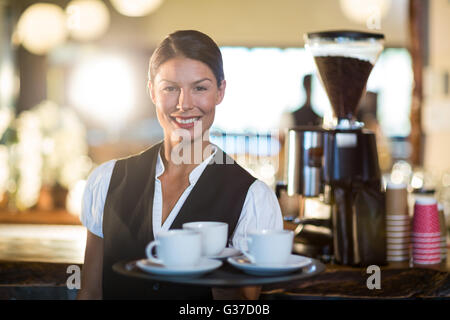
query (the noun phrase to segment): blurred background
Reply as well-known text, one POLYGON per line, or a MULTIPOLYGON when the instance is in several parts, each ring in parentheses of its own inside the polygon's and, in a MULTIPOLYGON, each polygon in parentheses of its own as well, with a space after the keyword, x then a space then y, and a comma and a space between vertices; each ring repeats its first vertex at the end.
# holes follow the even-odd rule
POLYGON ((377 133, 380 165, 387 179, 408 184, 411 189, 432 189, 448 213, 450 206, 450 150, 448 146, 450 135, 450 41, 446 34, 450 27, 450 2, 446 0, 338 0, 299 1, 295 0, 188 0, 58 0, 50 1, 0 0, 0 258, 45 260, 53 252, 27 252, 24 244, 21 257, 13 239, 59 239, 77 242, 76 246, 62 245, 62 254, 51 261, 83 261, 85 232, 80 225, 81 200, 87 176, 98 165, 108 160, 136 153, 162 139, 162 130, 157 121, 154 107, 147 93, 148 61, 155 47, 167 34, 180 29, 197 29, 210 35, 222 49, 227 89, 224 101, 217 108, 211 139, 251 172, 272 187, 284 178, 284 131, 295 123, 293 112, 311 107, 311 119, 319 118, 321 122, 332 121, 331 106, 316 74, 312 58, 305 50, 303 36, 307 32, 337 29, 352 29, 386 34, 385 48, 368 81, 366 96, 361 100, 358 118, 377 133), (39 225, 49 229, 35 229, 39 225))

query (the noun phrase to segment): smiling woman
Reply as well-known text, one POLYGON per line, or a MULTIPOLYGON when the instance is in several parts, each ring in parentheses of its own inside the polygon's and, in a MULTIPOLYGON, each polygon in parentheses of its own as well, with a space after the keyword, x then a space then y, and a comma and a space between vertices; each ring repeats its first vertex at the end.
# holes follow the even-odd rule
MULTIPOLYGON (((217 221, 228 223, 227 243, 235 247, 239 246, 249 230, 262 229, 283 229, 283 221, 278 201, 273 191, 263 182, 255 178, 240 166, 220 148, 209 141, 209 130, 214 120, 216 106, 223 100, 226 83, 224 77, 221 52, 212 39, 203 33, 192 30, 183 30, 169 35, 154 52, 150 61, 148 84, 152 100, 155 104, 158 120, 164 131, 164 140, 136 155, 121 159, 108 161, 92 172, 87 182, 83 200, 82 221, 88 230, 85 261, 82 273, 82 285, 78 298, 129 299, 211 299, 213 291, 209 288, 180 285, 141 282, 126 278, 113 272, 112 267, 117 261, 143 259, 147 245, 168 229, 181 229, 184 223, 198 221, 217 221), (175 157, 180 144, 184 153, 196 154, 200 151, 200 161, 192 161, 191 157, 180 163, 175 157)), ((245 288, 236 292, 240 297, 255 298, 259 293, 259 288, 245 288)), ((231 293, 215 291, 215 298, 226 295, 231 293)))

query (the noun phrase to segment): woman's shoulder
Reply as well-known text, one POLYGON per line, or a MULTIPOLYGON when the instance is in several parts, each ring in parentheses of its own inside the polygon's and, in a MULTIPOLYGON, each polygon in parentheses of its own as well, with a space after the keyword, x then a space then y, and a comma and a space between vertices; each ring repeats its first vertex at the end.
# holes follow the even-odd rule
POLYGON ((109 183, 115 164, 117 160, 116 159, 112 159, 101 164, 94 168, 89 175, 87 182, 87 187, 91 188, 91 189, 96 186, 98 186, 107 182, 109 183))
POLYGON ((247 196, 245 203, 245 206, 252 209, 255 213, 274 214, 279 215, 277 214, 281 213, 279 203, 273 188, 260 179, 256 179, 249 188, 247 196))
POLYGON ((274 191, 270 186, 260 179, 256 179, 250 187, 243 207, 240 219, 242 222, 242 227, 248 229, 279 229, 283 227, 282 215, 280 207, 274 191))
POLYGON ((129 155, 116 159, 117 162, 123 162, 128 164, 129 165, 133 166, 137 164, 142 162, 146 163, 151 159, 156 157, 163 143, 162 139, 161 141, 158 142, 145 149, 133 154, 129 155))
POLYGON ((267 184, 263 181, 259 179, 255 178, 255 180, 252 184, 249 189, 249 193, 253 195, 255 197, 261 198, 263 199, 269 196, 270 197, 275 196, 276 198, 274 190, 267 184))
POLYGON ((116 164, 123 163, 125 166, 133 168, 140 168, 144 166, 146 167, 148 163, 149 157, 153 158, 158 151, 163 141, 160 141, 141 151, 137 153, 122 157, 112 159, 102 163, 92 170, 88 178, 86 186, 91 189, 101 187, 108 187, 116 164))
POLYGON ((114 159, 105 162, 96 167, 90 174, 87 180, 82 203, 82 211, 80 219, 83 225, 87 227, 88 230, 99 237, 103 237, 102 231, 103 209, 109 184, 116 160, 114 159))

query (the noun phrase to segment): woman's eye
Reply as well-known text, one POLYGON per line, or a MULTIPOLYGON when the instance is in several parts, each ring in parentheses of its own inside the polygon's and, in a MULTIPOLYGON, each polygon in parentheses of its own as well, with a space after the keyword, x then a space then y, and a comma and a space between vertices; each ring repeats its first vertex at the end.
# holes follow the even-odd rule
POLYGON ((169 87, 165 87, 164 86, 163 91, 170 92, 174 92, 177 88, 173 86, 167 86, 169 87))

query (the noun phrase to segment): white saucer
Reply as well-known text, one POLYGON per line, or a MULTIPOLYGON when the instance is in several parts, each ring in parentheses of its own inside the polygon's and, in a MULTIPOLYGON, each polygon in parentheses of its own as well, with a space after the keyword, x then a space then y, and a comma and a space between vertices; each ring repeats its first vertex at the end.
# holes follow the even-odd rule
POLYGON ((167 267, 163 265, 151 262, 147 259, 143 259, 136 262, 137 267, 146 272, 158 275, 177 276, 198 276, 206 273, 218 268, 222 265, 222 261, 211 259, 205 258, 201 258, 200 262, 197 265, 189 267, 167 267))
POLYGON ((304 256, 296 255, 291 254, 288 259, 287 263, 282 265, 272 265, 268 266, 262 265, 257 265, 250 262, 246 257, 242 255, 237 257, 231 257, 226 260, 235 267, 247 273, 252 275, 263 276, 272 276, 281 275, 293 272, 299 269, 312 263, 312 259, 304 256))
POLYGON ((207 258, 214 259, 218 259, 223 260, 230 257, 236 256, 241 254, 241 251, 237 249, 230 247, 226 247, 228 248, 224 248, 224 250, 217 255, 215 256, 207 256, 207 258))

